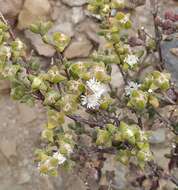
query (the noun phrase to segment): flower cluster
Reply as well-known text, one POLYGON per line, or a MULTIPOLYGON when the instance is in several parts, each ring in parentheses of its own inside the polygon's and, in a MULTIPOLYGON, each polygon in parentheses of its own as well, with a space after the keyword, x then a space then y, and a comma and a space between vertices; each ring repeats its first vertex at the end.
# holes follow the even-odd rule
POLYGON ((128 56, 124 59, 124 63, 128 64, 130 68, 132 68, 137 64, 139 60, 137 56, 130 54, 131 55, 126 55, 128 56))
POLYGON ((125 92, 126 96, 130 96, 134 90, 138 90, 139 89, 141 85, 135 82, 132 81, 131 80, 125 88, 125 92))
POLYGON ((90 80, 86 82, 86 84, 88 88, 89 94, 87 95, 82 95, 81 98, 81 103, 82 105, 86 105, 87 107, 87 108, 91 109, 95 109, 99 107, 100 105, 100 100, 103 95, 107 92, 107 89, 105 85, 100 83, 101 82, 99 82, 94 78, 90 79, 90 80))
MULTIPOLYGON (((11 83, 11 95, 13 99, 33 106, 38 99, 47 110, 47 121, 41 134, 41 138, 45 142, 43 147, 36 152, 36 161, 39 163, 38 168, 41 174, 56 176, 58 167, 65 168, 70 168, 76 160, 76 153, 84 151, 82 157, 83 161, 89 148, 85 148, 81 142, 80 135, 86 135, 91 138, 92 146, 99 150, 106 151, 108 147, 112 151, 113 151, 119 161, 127 165, 132 160, 137 161, 139 166, 143 169, 146 163, 152 160, 152 155, 148 140, 148 134, 144 128, 142 120, 146 120, 149 114, 157 109, 160 105, 164 105, 162 96, 170 89, 170 74, 158 70, 151 72, 142 79, 138 76, 139 66, 139 61, 145 62, 144 56, 157 49, 148 47, 146 40, 144 30, 140 31, 138 39, 142 39, 145 45, 145 49, 140 51, 136 48, 133 50, 129 44, 128 36, 126 30, 131 29, 130 15, 121 12, 125 0, 90 0, 88 6, 90 11, 95 15, 99 16, 101 23, 101 30, 98 34, 106 38, 107 43, 105 48, 101 51, 94 52, 91 56, 86 59, 80 60, 66 60, 63 54, 64 50, 69 44, 71 38, 64 34, 57 32, 50 34, 49 30, 51 26, 50 22, 32 24, 30 28, 32 32, 39 34, 44 42, 53 46, 56 51, 53 62, 49 68, 44 70, 40 69, 40 60, 33 56, 26 58, 26 48, 23 42, 18 39, 9 40, 8 26, 0 21, 0 74, 3 79, 8 79, 11 83), (125 93, 118 94, 119 89, 112 84, 111 78, 114 64, 119 69, 125 84, 125 93), (136 120, 124 114, 129 108, 135 115, 136 120), (81 114, 81 110, 89 114, 89 118, 81 114), (86 131, 85 124, 88 126, 86 131)), ((177 15, 167 15, 170 20, 177 15)), ((153 38, 151 42, 150 47, 155 43, 153 38)))

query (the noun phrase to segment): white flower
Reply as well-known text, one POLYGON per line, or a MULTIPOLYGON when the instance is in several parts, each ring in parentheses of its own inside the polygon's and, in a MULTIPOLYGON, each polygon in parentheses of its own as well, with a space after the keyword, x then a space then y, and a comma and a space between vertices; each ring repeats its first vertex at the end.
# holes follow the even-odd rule
POLYGON ((90 80, 86 82, 88 88, 94 93, 96 97, 100 98, 104 93, 106 93, 107 90, 105 85, 104 85, 99 82, 94 78, 90 79, 90 80))
POLYGON ((98 97, 94 94, 90 95, 88 95, 86 96, 82 95, 81 98, 81 103, 83 106, 86 105, 88 109, 94 109, 98 107, 99 107, 100 103, 99 105, 99 97, 98 97))
POLYGON ((5 57, 9 60, 11 56, 11 48, 4 43, 5 44, 1 46, 0 51, 0 56, 7 56, 5 57))
POLYGON ((66 143, 64 143, 63 146, 67 151, 69 155, 70 154, 73 153, 73 150, 70 144, 66 143))
POLYGON ((11 55, 11 48, 7 46, 4 46, 4 50, 6 54, 8 61, 10 59, 11 55))
POLYGON ((65 112, 69 112, 72 108, 71 104, 69 102, 65 104, 63 108, 63 109, 65 112))
POLYGON ((90 80, 86 82, 87 87, 88 87, 92 94, 86 95, 87 96, 82 95, 81 98, 81 103, 82 105, 86 105, 88 107, 86 108, 92 109, 96 109, 100 105, 99 101, 101 97, 101 96, 105 94, 107 90, 106 86, 103 84, 102 84, 94 78, 90 79, 90 80))
POLYGON ((135 82, 132 81, 128 83, 128 84, 125 88, 125 92, 126 96, 130 96, 131 94, 134 90, 138 90, 140 86, 141 85, 135 82))
POLYGON ((124 16, 125 17, 121 19, 120 22, 120 23, 125 24, 130 20, 130 14, 127 14, 124 16))
POLYGON ((119 4, 124 4, 125 2, 125 0, 117 0, 115 1, 119 4))
POLYGON ((124 62, 128 64, 131 68, 136 64, 137 64, 139 60, 138 57, 132 54, 128 55, 124 60, 124 62))
POLYGON ((40 175, 42 176, 46 176, 48 175, 42 172, 41 171, 41 167, 45 166, 45 168, 46 166, 48 170, 54 169, 55 167, 51 165, 50 160, 51 159, 49 159, 45 160, 45 161, 41 163, 42 162, 39 162, 37 168, 39 172, 40 170, 40 175))
POLYGON ((151 93, 154 91, 151 89, 149 89, 148 92, 151 93))
POLYGON ((24 46, 23 42, 21 40, 17 39, 16 41, 17 47, 18 50, 22 50, 24 46))
POLYGON ((66 157, 64 157, 59 151, 53 154, 53 158, 57 159, 58 160, 58 164, 61 165, 62 164, 67 160, 66 157))

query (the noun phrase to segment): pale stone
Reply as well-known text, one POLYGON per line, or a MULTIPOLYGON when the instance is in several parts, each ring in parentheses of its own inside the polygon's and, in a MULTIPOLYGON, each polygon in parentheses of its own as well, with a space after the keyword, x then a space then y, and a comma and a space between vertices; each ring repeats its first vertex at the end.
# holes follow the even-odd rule
POLYGON ((114 156, 107 155, 106 158, 107 156, 106 162, 105 160, 104 165, 102 169, 102 174, 105 175, 106 175, 107 170, 108 171, 112 171, 110 172, 114 171, 115 176, 114 177, 113 185, 117 187, 117 190, 121 190, 126 188, 127 182, 126 175, 128 171, 128 168, 116 160, 114 156))
POLYGON ((11 139, 3 138, 0 142, 0 148, 4 156, 8 159, 9 159, 13 156, 17 157, 15 156, 17 156, 16 141, 12 138, 11 139))
POLYGON ((81 58, 88 57, 92 49, 92 45, 91 43, 85 36, 81 35, 79 36, 73 41, 71 43, 67 49, 66 50, 64 54, 66 58, 70 59, 75 58, 81 58))
POLYGON ((69 6, 81 6, 87 3, 87 0, 62 0, 63 3, 69 6))
POLYGON ((9 92, 10 88, 10 82, 7 80, 0 80, 0 93, 4 93, 2 94, 9 92))
POLYGON ((111 86, 112 84, 113 88, 117 88, 118 89, 117 94, 119 95, 122 91, 123 93, 124 81, 122 75, 120 71, 121 70, 119 70, 117 65, 113 64, 112 66, 111 81, 111 86))
POLYGON ((74 24, 76 24, 82 21, 85 17, 84 16, 84 12, 82 7, 73 7, 72 10, 72 20, 74 24))
POLYGON ((145 4, 146 0, 125 0, 125 4, 126 8, 130 9, 134 9, 139 6, 141 6, 145 4))
POLYGON ((18 27, 19 29, 23 29, 29 27, 30 25, 30 24, 34 23, 39 20, 45 19, 48 15, 50 11, 50 4, 48 0, 26 0, 24 4, 23 8, 19 16, 18 23, 18 27))
POLYGON ((106 41, 103 39, 105 38, 100 36, 96 33, 100 31, 98 24, 97 24, 89 19, 85 19, 84 22, 80 23, 76 29, 77 31, 81 33, 85 33, 86 34, 88 39, 89 39, 94 43, 98 45, 101 45, 102 44, 103 46, 104 42, 102 41, 106 41))
POLYGON ((57 23, 50 29, 49 34, 51 34, 55 32, 60 32, 65 34, 70 37, 73 37, 74 35, 74 31, 72 23, 68 22, 59 22, 61 23, 57 23))
POLYGON ((158 129, 154 131, 151 132, 151 136, 149 138, 149 142, 153 144, 155 144, 164 143, 166 139, 166 133, 164 128, 159 128, 161 129, 158 129))
POLYGON ((51 57, 55 54, 56 50, 50 45, 43 42, 43 40, 42 40, 40 35, 36 34, 35 34, 32 32, 28 30, 26 30, 25 33, 26 38, 29 39, 33 47, 35 48, 39 55, 45 56, 47 57, 51 57))
POLYGON ((28 183, 31 179, 30 173, 28 173, 27 169, 22 169, 19 174, 18 179, 18 184, 24 184, 28 183))
POLYGON ((37 117, 37 109, 33 108, 30 107, 25 104, 18 104, 19 115, 17 116, 19 116, 19 120, 23 123, 27 123, 32 121, 36 119, 37 117))
POLYGON ((8 17, 13 17, 18 15, 20 11, 23 4, 23 0, 0 0, 0 10, 2 13, 4 15, 8 17))

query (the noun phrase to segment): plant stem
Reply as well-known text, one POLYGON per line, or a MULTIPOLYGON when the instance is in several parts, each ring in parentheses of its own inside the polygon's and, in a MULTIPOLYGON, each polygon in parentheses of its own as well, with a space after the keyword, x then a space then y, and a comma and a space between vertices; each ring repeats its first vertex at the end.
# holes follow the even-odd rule
POLYGON ((9 30, 8 28, 9 33, 14 41, 16 39, 15 35, 12 30, 8 22, 4 17, 1 11, 0 12, 0 17, 1 19, 4 23, 5 24, 10 27, 9 28, 9 30))

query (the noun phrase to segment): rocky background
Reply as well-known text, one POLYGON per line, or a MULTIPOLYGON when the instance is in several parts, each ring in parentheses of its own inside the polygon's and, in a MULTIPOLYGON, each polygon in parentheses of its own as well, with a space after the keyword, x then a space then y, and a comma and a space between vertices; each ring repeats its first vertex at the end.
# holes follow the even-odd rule
MULTIPOLYGON (((1 136, 0 141, 0 190, 87 190, 86 185, 78 176, 73 173, 65 173, 61 172, 57 178, 52 178, 39 176, 33 160, 33 154, 34 150, 39 144, 40 132, 45 121, 45 112, 38 104, 35 108, 30 108, 25 105, 14 102, 9 98, 9 83, 3 80, 0 84, 0 91, 1 95, 0 104, 0 132, 1 136)), ((46 19, 54 21, 54 25, 51 31, 60 31, 72 37, 72 42, 66 50, 64 55, 69 59, 79 59, 87 57, 95 48, 102 48, 104 44, 104 40, 96 35, 99 26, 87 16, 86 7, 86 0, 0 0, 0 10, 8 20, 17 36, 20 36, 28 45, 33 47, 38 55, 40 55, 42 63, 46 66, 56 51, 51 46, 43 43, 39 36, 30 32, 27 27, 38 19, 46 19)), ((134 25, 133 30, 140 26, 145 26, 148 32, 154 33, 152 22, 152 17, 150 13, 150 4, 145 0, 126 0, 127 7, 132 11, 132 18, 134 25)), ((152 137, 150 140, 153 146, 153 151, 160 165, 166 169, 168 161, 162 156, 169 152, 169 142, 171 135, 164 129, 156 125, 152 137)), ((105 184, 105 175, 107 171, 115 170, 115 185, 117 190, 133 190, 127 182, 130 177, 126 168, 120 164, 115 162, 112 157, 108 157, 103 169, 101 184, 105 184)), ((113 85, 117 87, 123 86, 122 78, 117 69, 113 65, 112 81, 113 85)), ((160 0, 160 10, 165 10, 169 8, 174 9, 178 6, 178 2, 171 0, 160 0)), ((169 70, 176 76, 176 68, 178 71, 178 62, 176 58, 172 59, 166 58, 173 61, 167 65, 169 70)), ((173 190, 174 186, 170 183, 162 182, 160 190, 173 190)), ((92 190, 99 188, 96 185, 92 190)), ((152 70, 151 66, 147 71, 152 70)), ((166 109, 176 109, 172 107, 166 109)))

